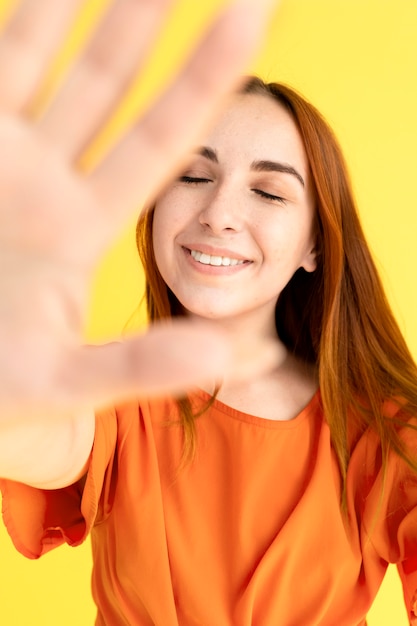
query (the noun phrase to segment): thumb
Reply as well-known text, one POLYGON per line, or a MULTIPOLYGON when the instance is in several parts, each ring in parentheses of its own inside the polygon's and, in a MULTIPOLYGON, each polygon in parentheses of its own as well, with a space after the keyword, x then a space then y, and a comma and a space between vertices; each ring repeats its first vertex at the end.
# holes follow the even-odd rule
POLYGON ((233 346, 227 334, 207 323, 193 322, 189 320, 155 324, 144 334, 119 343, 112 343, 99 346, 86 346, 73 351, 67 356, 59 373, 58 386, 69 399, 71 404, 89 404, 100 405, 117 402, 131 397, 176 394, 184 393, 192 387, 222 379, 227 371, 233 368, 233 346))
POLYGON ((214 388, 224 380, 246 382, 254 376, 274 370, 282 357, 278 342, 268 339, 248 341, 233 338, 225 331, 207 322, 173 319, 153 324, 147 332, 127 341, 99 346, 85 346, 69 354, 59 374, 58 388, 63 391, 65 404, 70 403, 71 407, 87 404, 97 406, 114 403, 133 398, 161 395, 180 395, 195 387, 208 385, 214 388))

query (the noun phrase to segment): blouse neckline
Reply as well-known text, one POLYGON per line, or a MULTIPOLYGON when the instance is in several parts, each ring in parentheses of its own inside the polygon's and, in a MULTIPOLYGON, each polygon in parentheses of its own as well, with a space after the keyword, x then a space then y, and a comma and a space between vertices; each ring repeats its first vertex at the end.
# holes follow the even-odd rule
MULTIPOLYGON (((229 417, 236 420, 257 426, 270 429, 292 429, 297 427, 316 411, 320 404, 320 391, 318 388, 309 401, 294 418, 287 420, 275 420, 261 417, 244 412, 225 404, 216 398, 212 403, 211 407, 229 417)), ((194 394, 207 403, 211 400, 211 395, 203 390, 199 389, 194 394)))

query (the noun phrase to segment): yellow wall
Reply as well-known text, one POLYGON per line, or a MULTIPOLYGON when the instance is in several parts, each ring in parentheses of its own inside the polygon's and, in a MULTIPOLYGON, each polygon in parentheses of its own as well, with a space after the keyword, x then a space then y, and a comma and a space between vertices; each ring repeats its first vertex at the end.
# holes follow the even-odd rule
MULTIPOLYGON (((279 16, 273 20, 262 54, 252 69, 271 80, 282 80, 297 88, 314 102, 332 124, 345 149, 366 230, 382 272, 389 296, 413 353, 417 356, 417 327, 414 314, 417 305, 415 269, 417 262, 417 171, 416 153, 417 137, 417 2, 413 0, 283 0, 279 16)), ((3 528, 0 532, 0 589, 1 623, 7 626, 65 626, 92 624, 94 611, 89 592, 90 553, 88 545, 77 550, 64 548, 38 562, 27 561, 14 552, 3 528)), ((141 297, 143 281, 134 250, 133 233, 131 228, 104 262, 98 274, 92 298, 92 310, 87 332, 89 338, 104 338, 119 334, 141 297)), ((145 83, 134 91, 135 101, 143 102, 170 72, 180 57, 184 44, 194 36, 210 11, 221 4, 221 0, 209 1, 183 0, 167 31, 164 47, 159 50, 146 75, 145 83)), ((370 626, 401 626, 407 624, 396 571, 391 570, 369 618, 370 626)), ((65 64, 79 43, 91 19, 105 4, 105 0, 91 0, 84 3, 82 19, 59 61, 65 64)), ((111 129, 110 134, 114 134, 132 113, 133 107, 131 99, 111 129)), ((0 0, 0 16, 6 12, 12 0, 0 0)))

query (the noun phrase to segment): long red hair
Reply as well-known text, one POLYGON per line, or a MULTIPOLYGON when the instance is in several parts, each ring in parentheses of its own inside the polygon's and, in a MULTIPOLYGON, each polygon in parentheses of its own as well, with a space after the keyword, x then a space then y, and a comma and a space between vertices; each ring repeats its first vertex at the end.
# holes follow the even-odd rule
MULTIPOLYGON (((282 84, 264 82, 258 78, 249 78, 241 93, 258 94, 273 98, 290 113, 302 136, 309 164, 316 197, 318 266, 314 273, 298 270, 281 294, 276 307, 276 326, 279 337, 294 354, 317 365, 324 413, 329 426, 344 486, 349 459, 348 425, 354 414, 356 427, 362 432, 371 426, 380 438, 383 464, 391 448, 417 471, 417 461, 407 454, 398 433, 399 420, 388 419, 383 412, 384 401, 398 397, 408 415, 417 415, 417 368, 391 311, 361 227, 343 155, 331 129, 318 111, 294 90, 282 84)), ((156 265, 152 247, 153 210, 149 210, 139 219, 137 230, 137 242, 147 281, 146 292, 148 314, 151 321, 182 314, 180 304, 164 283, 156 265)), ((194 422, 189 405, 185 399, 180 402, 185 436, 185 446, 189 450, 195 446, 194 422)))

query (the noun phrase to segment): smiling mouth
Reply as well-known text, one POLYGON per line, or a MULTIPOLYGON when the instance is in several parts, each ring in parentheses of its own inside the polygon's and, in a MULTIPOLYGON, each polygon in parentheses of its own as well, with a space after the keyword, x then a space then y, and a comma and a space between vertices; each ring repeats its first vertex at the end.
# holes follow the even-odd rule
POLYGON ((196 250, 190 250, 190 253, 194 260, 204 265, 219 266, 232 266, 241 265, 249 262, 244 260, 233 258, 206 254, 200 251, 196 250))

